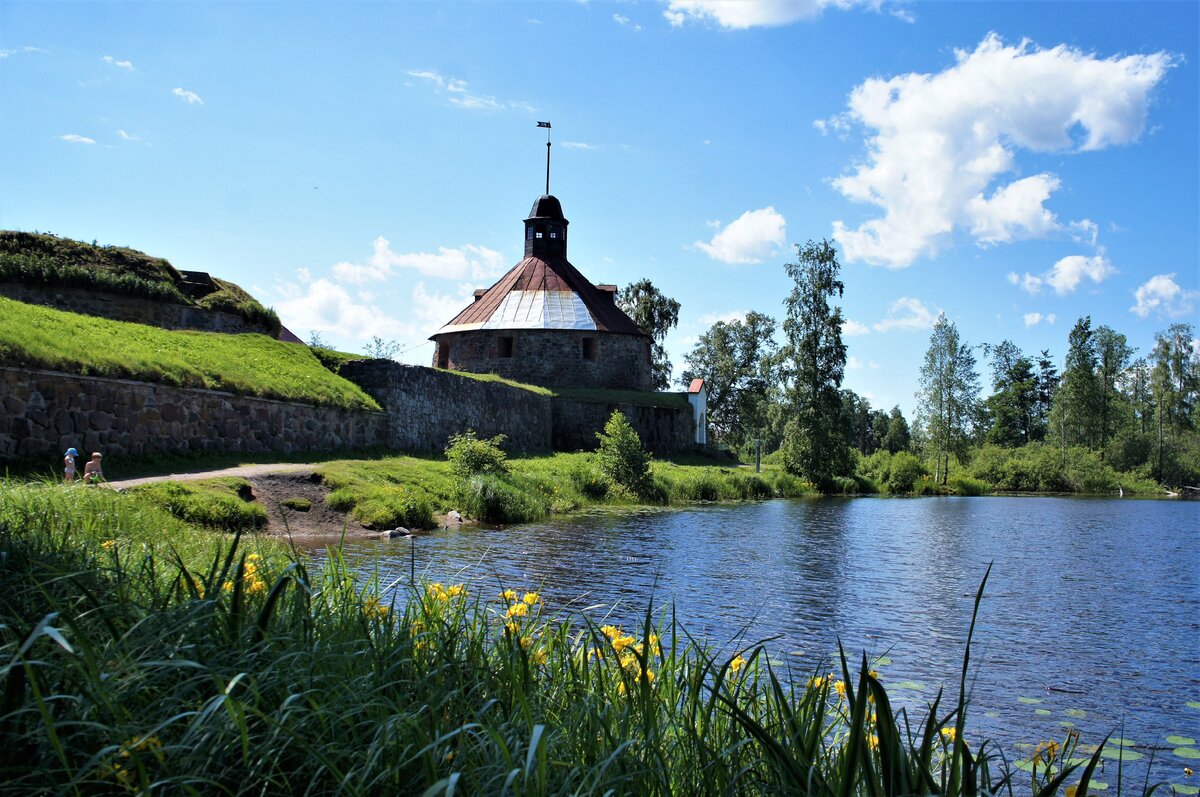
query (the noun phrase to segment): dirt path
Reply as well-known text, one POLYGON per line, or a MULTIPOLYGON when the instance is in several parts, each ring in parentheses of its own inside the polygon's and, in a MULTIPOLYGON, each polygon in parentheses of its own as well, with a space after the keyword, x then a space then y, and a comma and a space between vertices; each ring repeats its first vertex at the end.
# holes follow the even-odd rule
POLYGON ((315 465, 301 463, 257 464, 218 469, 168 474, 108 482, 109 487, 119 490, 162 481, 190 481, 226 477, 241 477, 250 482, 254 500, 266 510, 268 517, 267 534, 283 536, 301 537, 352 536, 378 536, 379 532, 366 529, 348 514, 331 509, 325 502, 329 489, 315 472, 315 465), (291 509, 284 505, 289 499, 294 506, 299 498, 309 503, 307 510, 291 509))

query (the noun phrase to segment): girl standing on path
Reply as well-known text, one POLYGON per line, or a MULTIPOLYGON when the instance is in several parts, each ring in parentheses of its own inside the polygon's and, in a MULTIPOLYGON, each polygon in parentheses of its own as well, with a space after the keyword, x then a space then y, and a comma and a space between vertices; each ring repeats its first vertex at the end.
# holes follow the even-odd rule
POLYGON ((70 483, 75 480, 76 465, 75 457, 78 455, 76 449, 72 447, 65 452, 64 461, 64 483, 70 483))

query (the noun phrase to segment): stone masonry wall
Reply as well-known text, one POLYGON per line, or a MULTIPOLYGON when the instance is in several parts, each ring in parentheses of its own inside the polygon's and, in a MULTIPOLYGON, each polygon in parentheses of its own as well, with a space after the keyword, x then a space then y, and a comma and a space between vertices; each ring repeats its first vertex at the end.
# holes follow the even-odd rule
POLYGON ((0 295, 22 302, 47 306, 60 310, 122 321, 145 324, 167 329, 187 329, 234 334, 243 333, 257 333, 271 335, 270 331, 235 314, 89 289, 61 288, 13 283, 0 283, 0 295))
POLYGON ((343 364, 339 374, 360 387, 384 407, 390 418, 389 447, 401 450, 441 452, 452 435, 473 428, 481 438, 506 434, 505 449, 511 451, 549 451, 551 447, 551 399, 547 396, 495 382, 486 382, 425 367, 404 365, 388 360, 360 360, 343 364))
POLYGON ((647 338, 635 335, 575 330, 474 330, 438 335, 433 364, 437 367, 480 373, 494 373, 520 382, 555 387, 650 390, 651 372, 647 338), (502 356, 500 338, 512 339, 511 356, 502 356), (583 357, 584 338, 592 340, 592 359, 583 357))
POLYGON ((553 403, 553 448, 559 451, 594 450, 598 444, 596 433, 601 431, 614 410, 620 410, 640 436, 644 447, 659 456, 688 451, 694 448, 695 435, 693 414, 690 406, 679 408, 652 407, 623 403, 598 402, 556 398, 553 403))
POLYGON ((210 390, 177 388, 127 380, 80 376, 33 369, 0 367, 0 461, 46 456, 48 462, 57 462, 68 447, 76 447, 81 455, 80 468, 91 451, 102 451, 106 456, 205 451, 325 451, 374 447, 386 441, 388 422, 386 413, 348 410, 251 397, 210 390))

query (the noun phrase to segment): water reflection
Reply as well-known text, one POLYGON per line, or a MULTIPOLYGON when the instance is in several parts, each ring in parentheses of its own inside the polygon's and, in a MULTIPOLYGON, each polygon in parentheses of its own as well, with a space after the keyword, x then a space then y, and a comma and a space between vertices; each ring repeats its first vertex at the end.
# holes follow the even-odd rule
MULTIPOLYGON (((1184 705, 1200 699, 1200 575, 1197 552, 1200 505, 1175 502, 999 497, 930 499, 834 499, 697 507, 688 510, 587 516, 521 527, 443 532, 415 541, 418 571, 440 581, 467 580, 489 595, 504 587, 539 587, 552 607, 604 606, 591 614, 631 625, 640 624, 652 592, 657 606, 670 602, 688 631, 732 650, 732 642, 777 637, 768 648, 806 674, 842 642, 849 652, 887 653, 894 663, 884 670, 885 682, 914 682, 895 694, 901 704, 921 708, 940 684, 954 692, 975 592, 990 562, 994 566, 983 601, 972 660, 972 728, 1009 744, 1062 736, 1067 722, 1077 722, 1094 742, 1124 720, 1124 738, 1163 746, 1166 734, 1200 737, 1200 712, 1184 705)), ((370 541, 346 545, 350 560, 405 583, 409 575, 409 543, 370 541)), ((1156 767, 1183 768, 1168 749, 1158 754, 1156 767)))

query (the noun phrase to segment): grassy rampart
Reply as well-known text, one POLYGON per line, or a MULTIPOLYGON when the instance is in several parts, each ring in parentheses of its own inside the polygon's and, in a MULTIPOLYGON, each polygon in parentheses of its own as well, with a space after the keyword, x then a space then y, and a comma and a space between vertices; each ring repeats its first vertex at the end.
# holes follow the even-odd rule
MULTIPOLYGON (((522 585, 501 585, 501 594, 470 594, 462 585, 416 584, 389 592, 349 571, 336 548, 322 572, 275 545, 195 530, 135 496, 81 487, 0 484, 0 679, 4 684, 0 716, 0 790, 7 793, 362 794, 749 794, 864 795, 1001 793, 1013 785, 997 751, 966 736, 965 706, 931 706, 927 720, 913 725, 893 715, 885 684, 864 660, 851 667, 845 660, 809 678, 777 668, 758 644, 719 658, 675 624, 657 620, 649 607, 639 628, 600 627, 585 616, 566 617, 522 585)), ((1047 797, 1080 780, 1074 797, 1085 797, 1096 758, 1081 768, 1070 736, 1065 744, 1037 748, 1031 776, 1015 786, 1047 797)))
POLYGON ((81 315, 23 303, 0 297, 0 364, 33 367, 78 374, 132 379, 169 385, 224 390, 241 394, 353 409, 379 410, 378 404, 355 385, 327 370, 307 347, 279 342, 261 334, 234 335, 191 331, 171 331, 148 326, 81 315))

